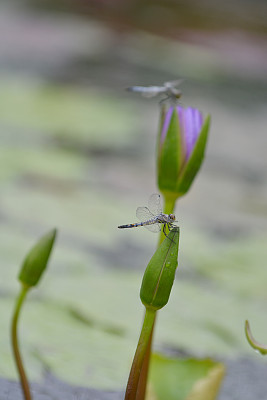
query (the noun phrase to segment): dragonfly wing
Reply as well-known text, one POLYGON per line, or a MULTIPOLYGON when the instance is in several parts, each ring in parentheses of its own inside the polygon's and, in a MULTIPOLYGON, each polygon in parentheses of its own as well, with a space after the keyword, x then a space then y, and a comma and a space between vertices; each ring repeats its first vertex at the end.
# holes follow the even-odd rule
POLYGON ((138 92, 142 93, 146 87, 142 86, 133 86, 126 88, 127 91, 134 92, 138 92))
POLYGON ((170 88, 176 87, 180 85, 184 80, 185 79, 180 79, 176 80, 167 82, 164 83, 165 87, 170 88))
POLYGON ((162 93, 164 93, 166 92, 166 88, 163 86, 149 86, 151 87, 147 87, 145 91, 143 92, 143 96, 149 98, 154 97, 162 93))
POLYGON ((163 85, 162 87, 158 86, 134 86, 127 88, 128 91, 140 93, 143 97, 150 98, 154 97, 161 93, 163 93, 167 90, 166 89, 163 85))
POLYGON ((155 215, 161 214, 162 212, 161 197, 160 195, 155 193, 150 196, 148 203, 149 210, 155 215))
MULTIPOLYGON (((147 207, 138 207, 136 211, 136 214, 137 218, 143 222, 145 222, 153 218, 154 218, 154 216, 147 207)), ((154 223, 156 224, 144 225, 144 227, 152 232, 159 232, 161 229, 161 224, 159 223, 154 223)))
POLYGON ((142 222, 144 222, 149 220, 154 217, 154 216, 147 207, 138 207, 136 211, 136 215, 138 219, 142 222))
POLYGON ((148 91, 150 92, 146 91, 144 92, 142 92, 142 96, 146 98, 152 98, 158 95, 158 92, 148 91))
POLYGON ((156 223, 154 224, 148 225, 144 225, 145 228, 152 232, 156 233, 161 231, 161 225, 160 223, 156 223))

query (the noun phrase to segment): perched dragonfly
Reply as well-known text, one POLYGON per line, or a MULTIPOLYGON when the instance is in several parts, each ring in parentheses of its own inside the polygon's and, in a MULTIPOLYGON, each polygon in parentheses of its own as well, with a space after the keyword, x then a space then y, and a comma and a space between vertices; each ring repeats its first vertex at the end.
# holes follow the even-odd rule
POLYGON ((159 194, 152 194, 149 199, 148 207, 138 207, 136 211, 136 216, 141 222, 130 224, 118 226, 120 229, 137 227, 142 226, 146 227, 149 230, 153 232, 159 232, 163 226, 163 232, 166 237, 166 229, 168 226, 169 230, 172 228, 175 221, 175 214, 163 214, 162 211, 160 196, 159 194))
POLYGON ((167 96, 166 99, 171 99, 176 100, 180 98, 182 94, 182 92, 176 87, 184 80, 180 79, 174 81, 166 82, 161 86, 134 86, 127 88, 128 91, 140 93, 143 97, 151 98, 163 94, 167 96))

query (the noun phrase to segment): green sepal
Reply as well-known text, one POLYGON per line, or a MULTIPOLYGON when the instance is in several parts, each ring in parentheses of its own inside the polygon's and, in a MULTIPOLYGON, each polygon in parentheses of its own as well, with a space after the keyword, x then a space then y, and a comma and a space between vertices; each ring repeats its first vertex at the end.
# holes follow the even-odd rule
POLYGON ((38 282, 41 276, 47 265, 53 246, 56 236, 56 229, 53 229, 41 238, 28 253, 22 265, 21 270, 18 277, 22 284, 29 287, 35 286, 38 282))
POLYGON ((159 128, 158 135, 157 140, 158 138, 157 146, 159 145, 162 131, 167 112, 167 108, 165 104, 164 103, 161 107, 160 113, 159 124, 159 128))
POLYGON ((180 173, 179 179, 176 188, 176 192, 182 195, 186 193, 189 189, 194 179, 200 168, 204 158, 207 141, 209 131, 210 123, 210 116, 207 116, 192 153, 190 157, 186 163, 184 169, 180 173))
POLYGON ((175 272, 178 264, 177 260, 178 256, 178 251, 180 231, 178 227, 174 227, 153 255, 145 271, 140 292, 140 297, 142 302, 146 308, 151 308, 155 310, 162 308, 167 304, 173 284, 175 276, 175 272))
POLYGON ((159 137, 158 144, 158 186, 161 191, 165 191, 176 192, 177 180, 179 173, 180 166, 182 162, 182 153, 183 149, 182 142, 182 136, 180 132, 180 127, 178 115, 176 110, 174 107, 164 142, 161 145, 159 137))

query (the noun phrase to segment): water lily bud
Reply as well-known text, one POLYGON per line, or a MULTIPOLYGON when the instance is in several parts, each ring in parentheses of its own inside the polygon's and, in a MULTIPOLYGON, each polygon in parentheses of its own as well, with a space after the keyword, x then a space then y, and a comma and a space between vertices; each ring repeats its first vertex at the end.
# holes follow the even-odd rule
POLYGON ((186 193, 189 189, 202 163, 204 156, 207 140, 210 122, 210 117, 208 116, 205 121, 200 111, 194 108, 185 108, 179 105, 175 107, 169 107, 167 111, 163 108, 162 111, 159 136, 158 141, 158 153, 157 157, 158 171, 158 184, 159 188, 163 193, 172 195, 178 197, 186 193))
POLYGON ((47 265, 49 258, 50 254, 52 250, 56 235, 56 229, 54 229, 48 233, 41 238, 30 251, 26 257, 23 263, 20 273, 18 277, 22 284, 29 287, 36 285, 41 277, 41 276, 47 265))
POLYGON ((177 260, 178 256, 179 236, 180 232, 178 227, 174 227, 170 232, 168 236, 158 248, 152 257, 145 271, 140 292, 140 298, 145 307, 156 310, 162 308, 167 304, 173 284, 175 276, 175 272, 178 264, 177 260))

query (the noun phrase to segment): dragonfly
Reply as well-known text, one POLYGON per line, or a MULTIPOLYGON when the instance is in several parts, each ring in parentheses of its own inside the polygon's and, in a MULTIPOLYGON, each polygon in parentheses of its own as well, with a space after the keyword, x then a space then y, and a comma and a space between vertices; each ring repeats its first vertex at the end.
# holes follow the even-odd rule
POLYGON ((140 93, 143 97, 150 98, 163 94, 167 96, 165 100, 170 98, 171 99, 176 100, 180 98, 182 94, 182 92, 176 87, 183 82, 182 78, 178 80, 166 82, 161 86, 133 86, 126 89, 127 90, 131 92, 135 92, 140 93))
POLYGON ((132 228, 142 226, 153 232, 160 232, 163 225, 163 232, 165 236, 167 236, 166 232, 167 226, 169 230, 173 227, 175 222, 177 222, 174 214, 164 214, 162 211, 161 198, 159 194, 152 194, 149 199, 148 203, 148 207, 138 207, 136 211, 136 216, 141 222, 117 226, 121 229, 128 228, 132 228))

